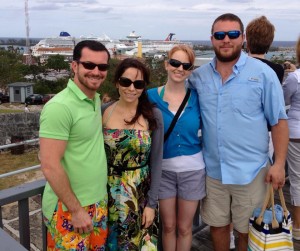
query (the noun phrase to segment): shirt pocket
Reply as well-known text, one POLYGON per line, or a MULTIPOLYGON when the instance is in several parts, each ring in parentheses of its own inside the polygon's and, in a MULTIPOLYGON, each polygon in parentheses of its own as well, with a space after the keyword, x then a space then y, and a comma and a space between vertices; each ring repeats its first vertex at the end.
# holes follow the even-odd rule
POLYGON ((262 108, 261 89, 257 87, 249 86, 246 87, 240 88, 234 92, 232 94, 231 99, 231 103, 233 111, 234 112, 239 113, 243 115, 249 115, 247 116, 259 114, 262 110, 262 108))
POLYGON ((199 96, 200 111, 210 110, 211 111, 216 109, 217 107, 217 102, 218 94, 216 93, 201 93, 199 96))

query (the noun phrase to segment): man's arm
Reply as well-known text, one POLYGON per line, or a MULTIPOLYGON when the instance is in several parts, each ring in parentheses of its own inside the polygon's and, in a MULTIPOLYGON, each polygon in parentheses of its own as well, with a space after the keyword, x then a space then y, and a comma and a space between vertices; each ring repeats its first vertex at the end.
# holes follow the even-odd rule
POLYGON ((74 232, 84 233, 89 233, 92 229, 92 222, 90 217, 86 211, 82 207, 76 196, 72 190, 68 177, 61 164, 61 160, 64 154, 67 145, 67 141, 45 138, 40 138, 40 151, 41 167, 44 175, 49 183, 51 187, 58 197, 61 202, 67 207, 69 211, 72 215, 72 223, 74 227, 74 232))
POLYGON ((286 158, 289 139, 288 127, 287 120, 281 119, 280 119, 276 125, 272 126, 271 132, 274 149, 275 157, 275 162, 270 168, 266 177, 266 181, 267 183, 272 182, 274 190, 275 189, 281 188, 284 186, 285 180, 285 164, 286 158))

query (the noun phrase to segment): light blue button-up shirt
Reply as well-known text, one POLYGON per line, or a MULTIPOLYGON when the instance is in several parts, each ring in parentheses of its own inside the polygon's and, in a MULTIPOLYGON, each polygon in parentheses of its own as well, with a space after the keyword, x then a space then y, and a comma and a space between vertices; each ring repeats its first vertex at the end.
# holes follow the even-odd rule
POLYGON ((254 179, 260 170, 266 165, 268 158, 268 150, 269 136, 267 126, 267 121, 272 125, 277 124, 279 119, 287 119, 285 109, 282 89, 278 79, 274 71, 267 65, 253 58, 242 52, 240 58, 233 67, 233 72, 223 84, 221 76, 216 69, 216 59, 209 63, 200 67, 194 71, 190 78, 190 87, 196 89, 199 97, 199 102, 203 126, 202 130, 203 142, 203 153, 208 176, 222 181, 223 184, 248 184, 254 179))

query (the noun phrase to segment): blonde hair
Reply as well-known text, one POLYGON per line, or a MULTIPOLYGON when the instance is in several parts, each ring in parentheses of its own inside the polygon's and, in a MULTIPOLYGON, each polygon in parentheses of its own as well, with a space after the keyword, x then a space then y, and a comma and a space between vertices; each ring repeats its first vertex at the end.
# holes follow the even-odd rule
POLYGON ((195 60, 195 55, 194 51, 190 46, 183 44, 179 44, 172 47, 172 48, 168 53, 168 58, 170 59, 174 53, 178 51, 182 51, 186 53, 189 59, 190 63, 194 64, 195 60))

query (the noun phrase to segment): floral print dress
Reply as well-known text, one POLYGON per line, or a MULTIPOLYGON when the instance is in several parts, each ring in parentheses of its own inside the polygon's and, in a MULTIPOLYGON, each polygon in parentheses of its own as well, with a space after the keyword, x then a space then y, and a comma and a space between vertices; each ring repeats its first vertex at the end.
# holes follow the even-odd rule
POLYGON ((126 250, 157 251, 158 221, 157 211, 153 224, 148 229, 144 229, 142 225, 142 214, 147 202, 147 194, 150 188, 150 169, 148 163, 151 146, 151 131, 146 130, 126 129, 108 129, 104 128, 104 134, 105 148, 108 164, 108 224, 109 232, 107 242, 107 250, 113 251, 126 250))

